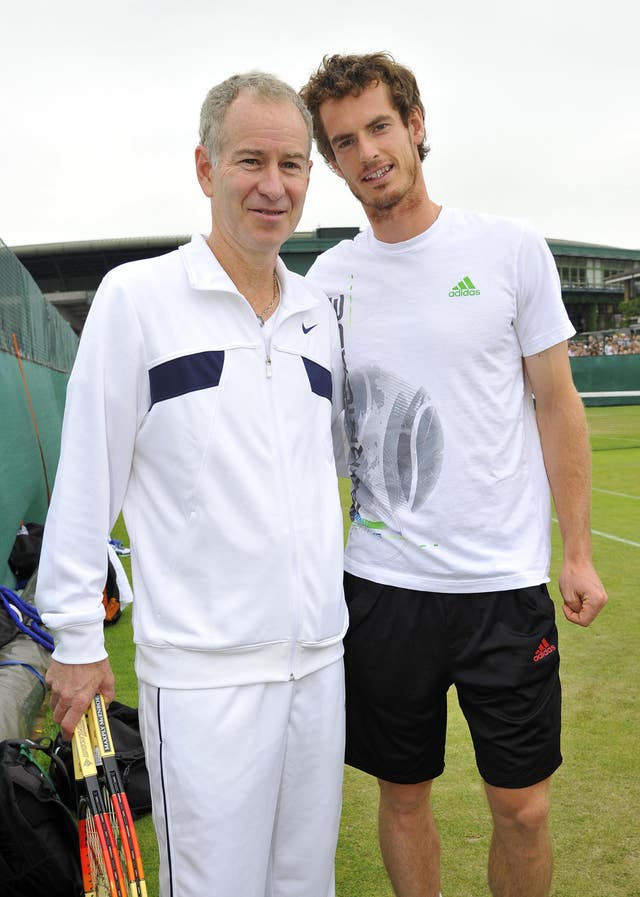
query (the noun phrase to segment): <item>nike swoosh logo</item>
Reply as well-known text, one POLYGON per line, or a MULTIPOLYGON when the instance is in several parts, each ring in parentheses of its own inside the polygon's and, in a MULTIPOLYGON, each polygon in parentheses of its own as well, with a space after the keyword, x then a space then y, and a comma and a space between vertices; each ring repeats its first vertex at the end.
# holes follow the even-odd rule
POLYGON ((302 329, 304 334, 307 334, 313 329, 317 326, 317 323, 309 326, 310 327, 305 327, 304 322, 302 325, 302 329))

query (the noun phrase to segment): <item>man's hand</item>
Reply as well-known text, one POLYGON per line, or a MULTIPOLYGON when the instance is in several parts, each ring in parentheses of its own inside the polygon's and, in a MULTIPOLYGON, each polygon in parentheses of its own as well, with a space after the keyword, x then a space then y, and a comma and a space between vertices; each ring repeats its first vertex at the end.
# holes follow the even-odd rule
POLYGON ((586 627, 592 622, 608 601, 608 596, 593 566, 587 562, 578 565, 565 562, 563 566, 559 581, 559 587, 564 601, 563 610, 566 617, 570 622, 586 627))
POLYGON ((61 727, 62 737, 70 742, 75 727, 88 707, 95 694, 101 691, 108 705, 113 699, 115 694, 115 679, 108 658, 98 662, 87 664, 64 664, 52 660, 46 675, 46 681, 52 690, 50 700, 54 722, 61 727))

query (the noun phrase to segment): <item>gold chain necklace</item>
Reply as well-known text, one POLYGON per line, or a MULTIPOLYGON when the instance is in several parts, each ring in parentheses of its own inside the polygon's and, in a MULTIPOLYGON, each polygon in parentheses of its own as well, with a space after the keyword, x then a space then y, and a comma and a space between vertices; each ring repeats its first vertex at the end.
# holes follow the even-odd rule
POLYGON ((272 298, 268 304, 260 313, 255 312, 261 327, 264 326, 265 322, 264 317, 275 305, 279 298, 279 287, 277 277, 274 270, 273 277, 273 294, 272 298))

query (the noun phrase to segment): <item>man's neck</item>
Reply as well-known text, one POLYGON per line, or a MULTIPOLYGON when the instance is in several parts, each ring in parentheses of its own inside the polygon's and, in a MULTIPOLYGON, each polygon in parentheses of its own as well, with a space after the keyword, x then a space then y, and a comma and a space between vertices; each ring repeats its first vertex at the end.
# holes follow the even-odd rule
POLYGON ((213 230, 207 240, 208 245, 221 266, 226 272, 239 291, 251 301, 254 295, 260 303, 260 295, 272 289, 273 277, 277 260, 277 253, 271 254, 245 252, 241 253, 236 248, 220 238, 213 230))
POLYGON ((440 213, 442 207, 431 200, 425 186, 422 184, 417 186, 422 189, 413 190, 402 199, 396 206, 386 210, 364 209, 375 236, 380 242, 393 243, 402 242, 413 238, 423 233, 434 224, 440 213))

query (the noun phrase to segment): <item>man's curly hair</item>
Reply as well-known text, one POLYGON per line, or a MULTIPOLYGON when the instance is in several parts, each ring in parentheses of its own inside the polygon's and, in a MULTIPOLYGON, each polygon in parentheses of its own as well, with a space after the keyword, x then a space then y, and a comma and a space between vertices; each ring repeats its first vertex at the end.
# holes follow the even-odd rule
MULTIPOLYGON (((330 99, 341 99, 349 95, 358 96, 369 86, 382 83, 387 86, 392 104, 399 114, 405 126, 409 125, 409 117, 412 109, 419 109, 424 119, 424 109, 415 77, 409 69, 397 63, 389 53, 384 51, 362 55, 341 55, 325 56, 320 67, 301 90, 300 95, 312 115, 315 139, 319 151, 330 164, 335 163, 335 156, 320 118, 320 109, 323 102, 330 99)), ((418 147, 420 161, 424 160, 429 150, 425 139, 418 147)))

